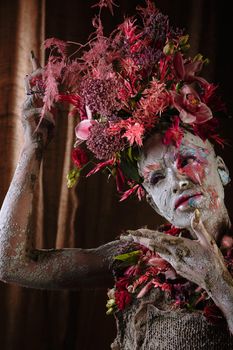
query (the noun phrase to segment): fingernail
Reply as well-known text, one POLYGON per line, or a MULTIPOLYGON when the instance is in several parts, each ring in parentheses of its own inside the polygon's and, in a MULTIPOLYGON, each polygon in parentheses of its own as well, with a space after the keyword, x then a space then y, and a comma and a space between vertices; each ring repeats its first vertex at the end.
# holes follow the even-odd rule
POLYGON ((195 221, 199 222, 200 220, 201 214, 199 209, 195 209, 194 213, 195 219, 195 221))

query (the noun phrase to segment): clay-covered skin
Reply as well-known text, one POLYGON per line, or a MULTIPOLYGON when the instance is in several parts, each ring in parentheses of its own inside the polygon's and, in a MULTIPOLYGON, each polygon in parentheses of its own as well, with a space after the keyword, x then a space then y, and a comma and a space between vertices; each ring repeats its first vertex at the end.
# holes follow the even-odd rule
POLYGON ((166 146, 162 143, 161 136, 156 134, 150 138, 145 147, 139 166, 139 170, 144 178, 143 185, 151 199, 157 212, 164 217, 176 227, 186 228, 190 228, 191 218, 195 209, 200 209, 202 214, 202 219, 205 224, 207 229, 218 239, 219 229, 219 225, 228 225, 229 221, 227 211, 224 204, 224 191, 218 170, 227 170, 221 158, 216 156, 212 146, 208 141, 204 142, 198 137, 186 132, 178 149, 174 145, 166 146))
POLYGON ((175 226, 188 229, 190 233, 190 238, 169 236, 162 233, 145 229, 130 232, 131 239, 156 251, 173 266, 177 273, 205 289, 215 303, 222 311, 226 318, 231 333, 233 333, 233 280, 225 265, 222 254, 216 242, 220 242, 224 230, 230 229, 230 222, 224 202, 224 194, 223 183, 227 184, 228 171, 222 159, 215 155, 213 148, 209 142, 204 142, 199 138, 186 132, 179 149, 171 145, 168 147, 163 145, 161 136, 155 135, 149 139, 144 149, 139 165, 139 170, 144 179, 144 184, 149 201, 153 208, 175 226), (221 169, 221 179, 218 173, 221 169))
MULTIPOLYGON (((100 287, 109 285, 112 281, 109 265, 111 264, 113 256, 117 255, 125 244, 124 242, 115 241, 95 249, 49 249, 37 250, 32 245, 32 238, 34 229, 31 224, 31 219, 34 193, 39 174, 42 157, 46 147, 50 139, 52 128, 54 127, 51 115, 47 115, 38 126, 43 105, 41 98, 36 94, 29 94, 24 101, 22 112, 22 122, 24 130, 24 136, 25 140, 19 161, 12 181, 0 211, 0 279, 5 282, 14 283, 27 287, 52 289, 90 287, 100 287)), ((33 75, 38 74, 35 66, 33 75)), ((30 85, 27 80, 26 85, 30 85)))
POLYGON ((32 137, 32 132, 27 128, 35 129, 35 116, 32 115, 31 120, 27 120, 27 124, 26 139, 14 177, 7 194, 0 212, 0 277, 3 281, 16 283, 24 286, 36 288, 57 289, 64 288, 95 287, 107 285, 111 278, 109 270, 109 264, 112 256, 116 255, 116 251, 119 247, 119 242, 114 242, 110 243, 97 249, 82 250, 84 249, 37 250, 32 247, 33 228, 30 223, 35 187, 38 178, 41 159, 44 149, 44 139, 46 139, 46 126, 42 125, 37 131, 37 135, 32 137))

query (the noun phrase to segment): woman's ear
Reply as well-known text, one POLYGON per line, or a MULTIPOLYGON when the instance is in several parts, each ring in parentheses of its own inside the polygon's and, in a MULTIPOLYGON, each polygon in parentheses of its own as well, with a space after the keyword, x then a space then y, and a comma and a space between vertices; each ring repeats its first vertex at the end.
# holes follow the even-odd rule
POLYGON ((216 157, 217 161, 217 170, 221 181, 224 187, 225 186, 231 181, 229 174, 229 171, 225 164, 223 160, 220 156, 218 156, 216 157))

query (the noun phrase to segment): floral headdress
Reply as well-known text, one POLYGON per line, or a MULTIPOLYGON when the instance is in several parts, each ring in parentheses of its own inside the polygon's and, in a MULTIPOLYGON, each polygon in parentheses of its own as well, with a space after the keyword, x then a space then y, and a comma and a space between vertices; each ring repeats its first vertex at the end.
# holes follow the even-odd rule
MULTIPOLYGON (((122 201, 135 192, 140 199, 143 195, 142 180, 138 172, 137 163, 143 142, 158 128, 163 135, 163 142, 167 144, 174 143, 177 147, 181 144, 184 127, 204 139, 208 138, 222 143, 216 131, 218 113, 225 108, 216 94, 216 86, 209 83, 198 74, 207 61, 199 54, 192 58, 186 54, 189 48, 188 37, 182 30, 171 27, 168 18, 157 9, 151 0, 147 0, 145 7, 137 7, 137 17, 126 18, 107 38, 104 34, 100 14, 94 18, 93 23, 95 30, 94 34, 86 45, 62 41, 54 38, 46 40, 45 47, 51 50, 43 76, 44 96, 44 112, 52 107, 55 102, 67 102, 74 106, 70 114, 79 118, 75 131, 76 140, 72 154, 74 167, 67 176, 69 188, 75 184, 80 174, 88 164, 93 166, 86 177, 104 169, 116 178, 117 189, 120 193, 122 201), (79 48, 70 55, 70 50, 75 44, 79 48)), ((107 5, 112 12, 113 0, 101 0, 98 5, 101 9, 107 5)))

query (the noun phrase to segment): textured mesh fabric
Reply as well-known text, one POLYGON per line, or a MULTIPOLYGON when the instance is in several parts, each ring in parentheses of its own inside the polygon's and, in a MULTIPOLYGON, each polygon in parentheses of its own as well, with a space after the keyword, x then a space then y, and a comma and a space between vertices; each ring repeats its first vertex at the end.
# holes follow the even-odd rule
POLYGON ((210 324, 201 313, 196 312, 190 313, 185 310, 173 310, 165 303, 165 299, 161 300, 161 296, 157 293, 156 298, 160 309, 150 300, 142 300, 135 304, 129 309, 121 314, 117 314, 117 336, 114 342, 111 346, 112 350, 199 350, 233 350, 233 338, 229 333, 227 329, 226 324, 218 326, 210 324))

